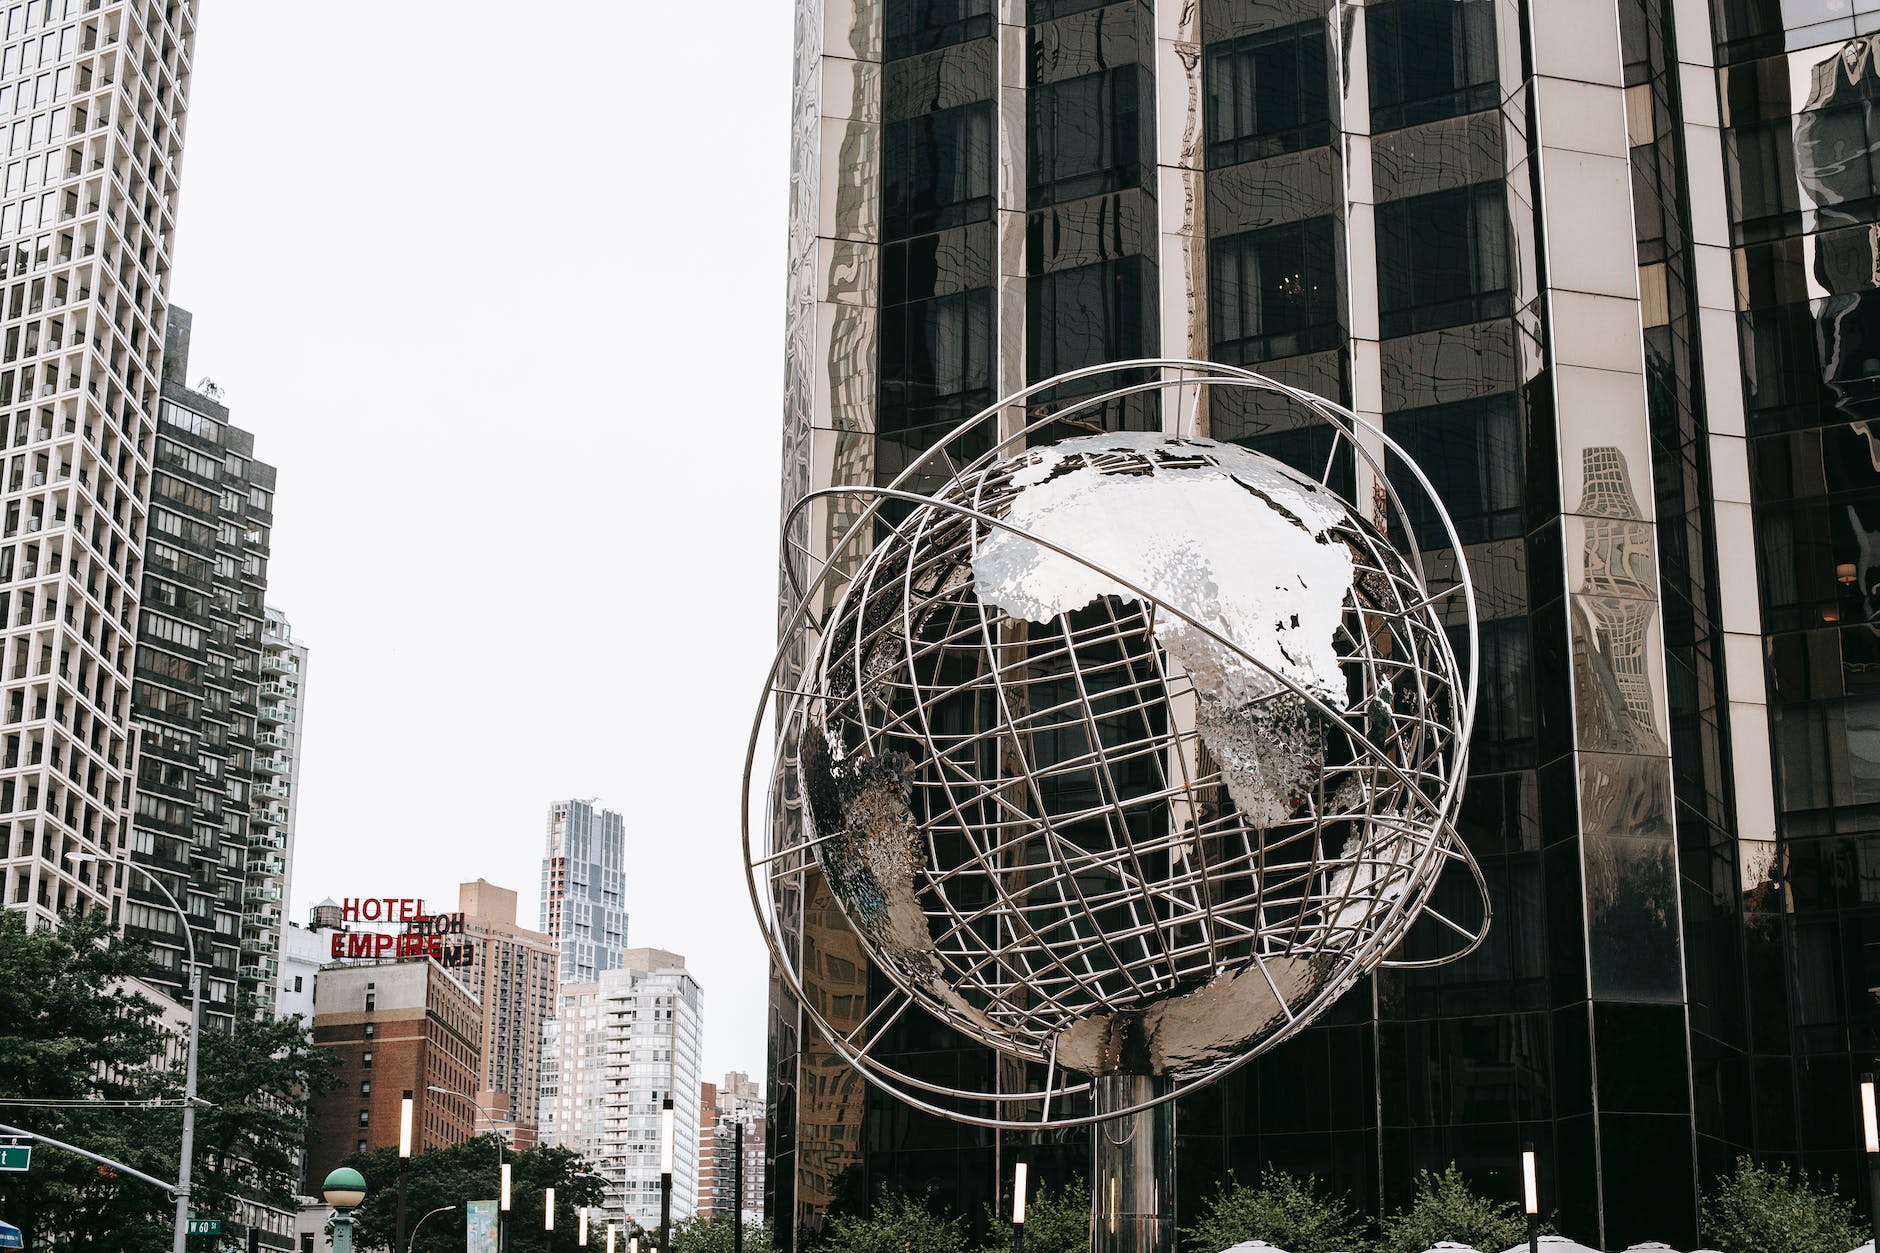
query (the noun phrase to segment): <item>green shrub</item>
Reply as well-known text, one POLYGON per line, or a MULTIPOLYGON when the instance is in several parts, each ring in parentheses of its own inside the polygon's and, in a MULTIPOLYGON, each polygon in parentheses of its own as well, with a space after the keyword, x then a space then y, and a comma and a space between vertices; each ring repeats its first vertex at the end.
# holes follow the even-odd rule
POLYGON ((1215 1253, 1246 1240, 1260 1239, 1293 1253, 1342 1253, 1359 1249, 1364 1241, 1364 1220, 1343 1197, 1334 1196, 1312 1175, 1302 1180, 1269 1166, 1253 1186, 1231 1179, 1221 1184, 1206 1202, 1202 1216, 1191 1226, 1183 1228, 1184 1247, 1192 1253, 1215 1253))
POLYGON ((938 1215, 928 1198, 883 1194, 866 1213, 857 1214, 831 1213, 821 1235, 813 1242, 814 1253, 960 1253, 968 1244, 968 1233, 962 1217, 938 1215))
POLYGON ((1865 1242, 1870 1232, 1857 1221, 1855 1207, 1832 1191, 1812 1185, 1806 1177, 1785 1167, 1764 1170, 1745 1157, 1737 1159, 1734 1172, 1716 1180, 1702 1201, 1701 1212, 1704 1240, 1724 1253, 1843 1253, 1865 1242))
POLYGON ((1440 1174, 1418 1171, 1415 1198, 1409 1210, 1385 1219, 1378 1253, 1422 1253, 1444 1240, 1465 1244, 1488 1253, 1496 1253, 1526 1238, 1526 1219, 1514 1202, 1494 1202, 1474 1192, 1453 1163, 1440 1174))

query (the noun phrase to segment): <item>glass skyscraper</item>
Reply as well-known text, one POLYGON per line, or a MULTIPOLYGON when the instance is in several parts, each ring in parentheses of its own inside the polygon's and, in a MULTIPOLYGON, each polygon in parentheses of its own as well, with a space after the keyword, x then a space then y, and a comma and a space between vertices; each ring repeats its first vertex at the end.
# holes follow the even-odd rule
POLYGON ((558 948, 559 983, 592 983, 601 972, 619 967, 626 947, 628 922, 624 900, 624 824, 621 815, 589 800, 573 799, 552 804, 549 811, 541 881, 541 929, 558 948))
MULTIPOLYGON (((890 481, 917 452, 993 398, 1071 367, 1164 354, 1240 364, 1342 401, 1414 453, 1456 517, 1481 596, 1483 689, 1463 831, 1489 878, 1496 920, 1487 945, 1462 964, 1374 976, 1308 1033, 1181 1105, 1177 1196, 1190 1208, 1230 1171, 1247 1179, 1265 1163, 1322 1176, 1372 1213, 1406 1201, 1415 1169, 1456 1162, 1486 1191, 1516 1197, 1521 1143, 1540 1150, 1544 1204, 1567 1235, 1598 1247, 1698 1244, 1698 1191, 1740 1153, 1859 1179, 1855 1080, 1880 1046, 1880 645, 1880 319, 1880 109, 1880 0, 1603 0, 1590 6, 1491 0, 800 0, 798 6, 783 461, 786 508, 817 486, 890 481)), ((1085 1166, 1087 1135, 1038 1144, 934 1121, 877 1095, 826 1052, 779 995, 772 1008, 773 1208, 787 1233, 882 1187, 921 1191, 973 1215, 996 1195, 1018 1150, 1045 1176, 1085 1166)), ((826 900, 788 902, 813 995, 834 1023, 857 1018, 881 988, 826 900)), ((1320 472, 1329 437, 1265 396, 1215 396, 1203 429, 1320 472)), ((992 1072, 989 1055, 910 1015, 886 1042, 899 1061, 935 1078, 992 1072)), ((800 553, 829 552, 855 507, 818 501, 789 538, 800 553)), ((1153 407, 1107 413, 1109 426, 1159 427, 1153 407)))

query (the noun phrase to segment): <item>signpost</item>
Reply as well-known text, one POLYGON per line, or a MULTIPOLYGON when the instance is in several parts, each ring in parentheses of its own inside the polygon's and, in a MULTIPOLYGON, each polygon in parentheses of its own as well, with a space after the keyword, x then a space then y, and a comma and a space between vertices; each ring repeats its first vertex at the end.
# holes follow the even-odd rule
POLYGON ((466 1253, 498 1253, 498 1200, 472 1201, 466 1204, 466 1253))
POLYGON ((221 1221, 217 1219, 188 1219, 186 1235, 221 1235, 221 1221))
POLYGON ((32 1150, 30 1145, 0 1145, 0 1171, 23 1172, 29 1169, 32 1150))

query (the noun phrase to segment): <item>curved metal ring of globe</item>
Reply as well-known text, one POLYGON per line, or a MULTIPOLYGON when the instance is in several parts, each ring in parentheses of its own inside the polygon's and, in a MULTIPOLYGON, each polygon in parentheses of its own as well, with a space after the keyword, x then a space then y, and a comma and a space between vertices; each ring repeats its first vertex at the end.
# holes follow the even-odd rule
POLYGON ((979 1125, 1036 1129, 1110 1118, 1198 1088, 1294 1034, 1374 968, 1450 961, 1480 945, 1489 918, 1483 877, 1455 831, 1476 682, 1462 676, 1447 630, 1462 627, 1474 655, 1474 600, 1456 531, 1429 483, 1399 446, 1346 409, 1243 370, 1192 361, 1143 361, 1087 369, 1033 386, 970 419, 885 488, 839 487, 809 494, 788 516, 785 542, 811 501, 853 502, 852 522, 794 596, 746 759, 744 829, 750 892, 779 971, 819 1035, 869 1079, 915 1107, 979 1125), (1028 448, 1032 433, 1092 427, 1091 415, 1153 393, 1178 430, 1214 389, 1279 392, 1318 415, 1376 488, 1380 527, 1326 486, 1247 449, 1191 436, 1105 432, 1028 448), (880 1056, 895 1021, 916 1006, 1012 1061, 979 1087, 935 1081, 880 1056), (821 960, 868 957, 893 985, 863 1011, 861 986, 843 1007, 807 995, 800 967, 802 912, 828 900, 846 922, 811 939, 821 960), (779 701, 769 850, 752 849, 750 806, 757 746, 773 700, 779 701), (1160 1095, 1129 1110, 1088 1111, 1082 1074, 1161 1075, 1160 1095), (1473 877, 1481 918, 1472 927, 1429 905, 1439 875, 1450 865, 1473 877), (1434 519, 1447 541, 1451 587, 1432 595, 1420 552, 1401 553, 1386 535, 1428 535, 1434 519), (1088 375, 1137 369, 1158 377, 1053 406, 1032 399, 1088 375), (1020 411, 1029 419, 961 468, 944 451, 974 428, 1020 411), (1420 917, 1462 943, 1442 956, 1390 960, 1420 917), (1384 452, 1424 506, 1414 518, 1385 471, 1384 452), (950 477, 931 495, 910 488, 922 471, 950 477))

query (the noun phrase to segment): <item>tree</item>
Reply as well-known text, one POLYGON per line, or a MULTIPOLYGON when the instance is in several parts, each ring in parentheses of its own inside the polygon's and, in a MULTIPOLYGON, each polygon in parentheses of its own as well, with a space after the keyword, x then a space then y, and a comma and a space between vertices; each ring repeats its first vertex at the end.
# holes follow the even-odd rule
MULTIPOLYGON (((1026 1204, 1025 1247, 1028 1253, 1087 1253, 1091 1243, 1091 1198, 1087 1180, 1074 1176, 1057 1190, 1042 1185, 1026 1204)), ((1010 1230, 1010 1213, 989 1212, 989 1228, 997 1234, 1010 1230)), ((987 1253, 1003 1253, 1010 1242, 995 1236, 987 1253)))
POLYGON ((1704 1240, 1724 1253, 1842 1253, 1864 1242, 1870 1233, 1856 1220, 1854 1205, 1829 1190, 1812 1185, 1806 1177, 1785 1167, 1762 1169, 1745 1156, 1736 1160, 1734 1173, 1717 1179, 1702 1200, 1701 1212, 1704 1240))
MULTIPOLYGON (((427 1253, 460 1253, 465 1243, 465 1202, 499 1198, 499 1161, 510 1163, 512 1208, 508 1224, 510 1253, 537 1253, 545 1247, 543 1227, 545 1188, 557 1189, 557 1232, 572 1230, 580 1206, 599 1206, 603 1198, 602 1184, 579 1155, 561 1146, 515 1151, 500 1136, 484 1135, 455 1145, 412 1154, 407 1175, 408 1235, 425 1212, 445 1206, 458 1207, 454 1213, 438 1215, 416 1233, 415 1249, 427 1253)), ((356 1245, 362 1249, 391 1249, 394 1241, 399 1162, 395 1146, 350 1154, 343 1164, 361 1172, 366 1181, 366 1199, 357 1211, 356 1245)), ((572 1236, 560 1242, 571 1247, 572 1236)))
MULTIPOLYGON (((717 1219, 696 1216, 675 1224, 672 1233, 672 1253, 734 1253, 734 1219, 728 1215, 717 1219)), ((744 1229, 743 1253, 775 1253, 768 1223, 746 1223, 744 1229)))
POLYGON ((1365 1240, 1365 1222, 1343 1197, 1332 1195, 1313 1175, 1301 1179, 1268 1166, 1254 1187, 1232 1179, 1218 1185, 1195 1224, 1183 1229, 1185 1247, 1193 1253, 1215 1253, 1247 1240, 1260 1239, 1294 1253, 1330 1253, 1358 1248, 1365 1240))
MULTIPOLYGON (((77 915, 27 931, 21 914, 0 910, 0 1095, 12 1101, 77 1102, 174 1101, 181 1093, 158 1059, 174 1038, 161 1024, 154 1006, 127 982, 149 971, 146 955, 117 938, 102 914, 77 915)), ((168 1194, 70 1153, 41 1146, 28 1173, 0 1175, 0 1211, 23 1230, 27 1247, 109 1248, 127 1253, 158 1253, 169 1246, 173 1203, 168 1194)), ((9 1104, 0 1120, 87 1149, 161 1179, 175 1179, 180 1141, 181 1109, 9 1104)))
POLYGON ((1378 1253, 1423 1253, 1444 1239, 1483 1250, 1502 1250, 1526 1238, 1526 1221, 1515 1202, 1494 1202, 1475 1193, 1453 1163, 1440 1174, 1418 1171, 1415 1198, 1409 1210, 1385 1219, 1378 1253))
MULTIPOLYGON (((203 1214, 231 1213, 238 1196, 290 1207, 299 1182, 302 1149, 307 1132, 307 1099, 333 1085, 330 1056, 314 1047, 310 1030, 298 1017, 283 1021, 257 1016, 255 1004, 245 998, 238 1006, 232 1031, 204 1031, 200 1043, 199 1094, 208 1105, 199 1110, 196 1129, 197 1159, 193 1189, 195 1206, 203 1214)), ((182 1058, 177 1058, 175 1080, 180 1089, 182 1058)))
POLYGON ((810 1246, 817 1253, 958 1253, 968 1245, 969 1235, 962 1217, 938 1215, 928 1198, 883 1194, 867 1212, 859 1214, 830 1214, 820 1237, 810 1246))

